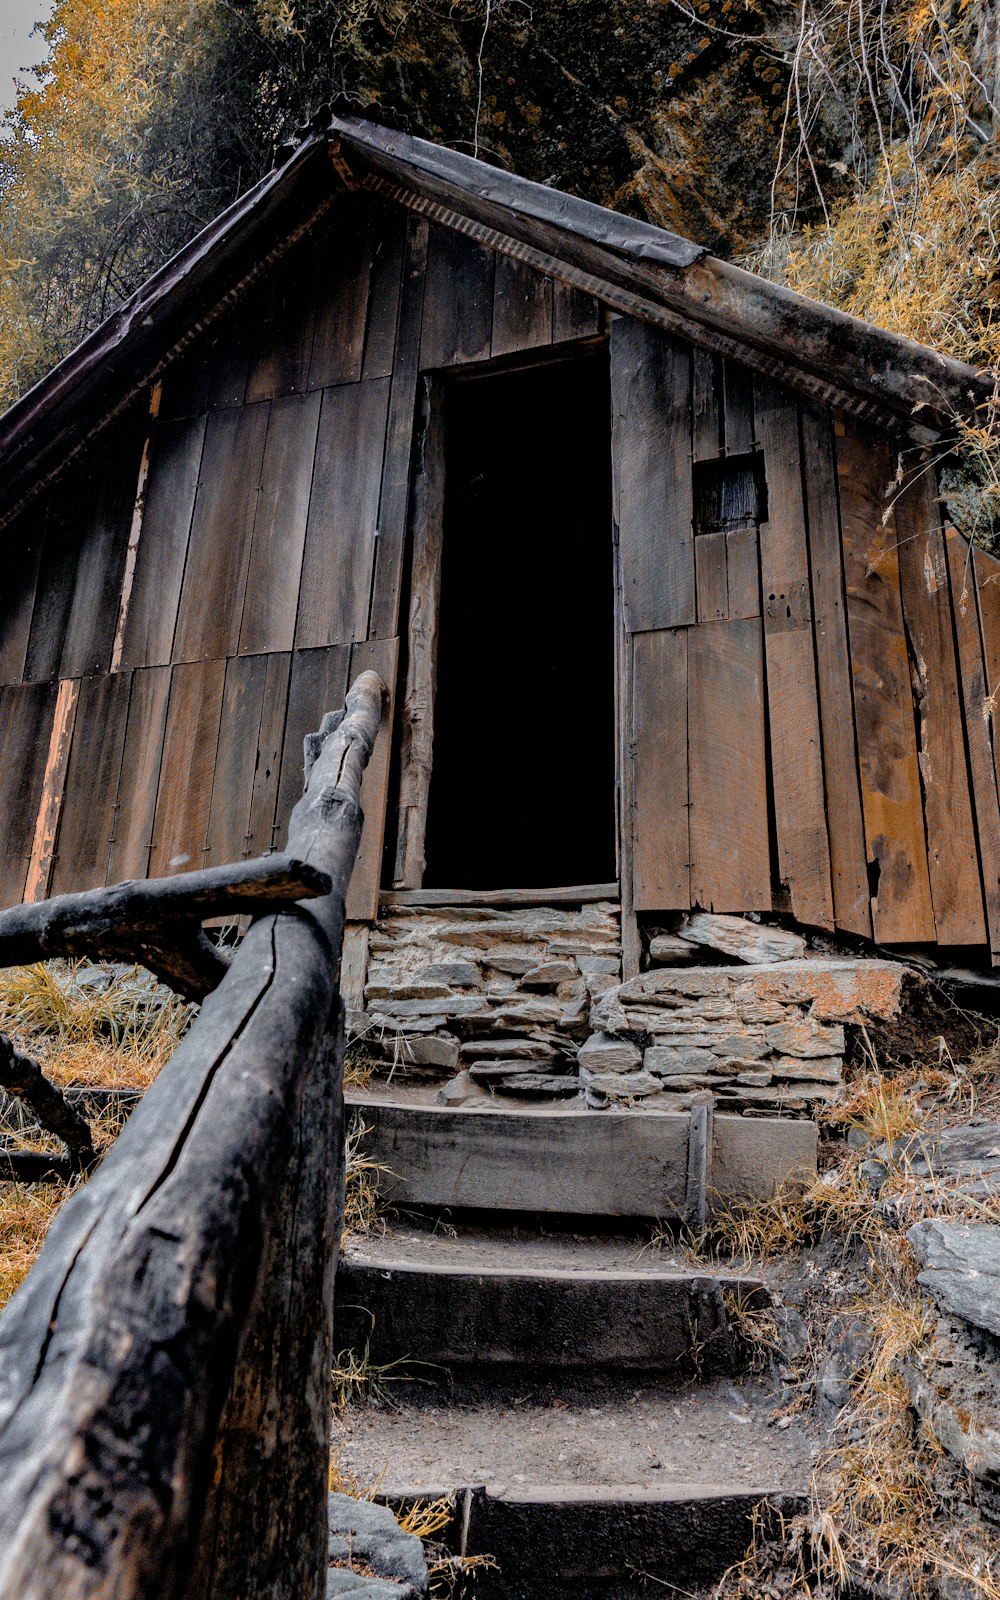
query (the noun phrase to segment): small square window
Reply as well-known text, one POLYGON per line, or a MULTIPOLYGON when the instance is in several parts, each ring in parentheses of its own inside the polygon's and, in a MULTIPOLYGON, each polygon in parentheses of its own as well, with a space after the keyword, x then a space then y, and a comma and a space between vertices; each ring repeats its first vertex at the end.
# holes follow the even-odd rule
POLYGON ((694 503, 694 525, 696 534, 734 531, 740 529, 756 527, 767 519, 766 490, 762 453, 755 452, 742 455, 695 463, 693 471, 694 503))

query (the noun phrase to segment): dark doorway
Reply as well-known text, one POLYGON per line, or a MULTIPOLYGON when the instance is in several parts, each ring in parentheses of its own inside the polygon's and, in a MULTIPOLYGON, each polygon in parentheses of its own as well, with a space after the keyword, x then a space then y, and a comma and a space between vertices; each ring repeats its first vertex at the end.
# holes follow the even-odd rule
POLYGON ((430 786, 424 886, 456 888, 543 887, 608 882, 616 877, 615 822, 613 553, 611 531, 609 374, 605 352, 516 372, 454 382, 446 404, 445 503, 432 774, 430 786))

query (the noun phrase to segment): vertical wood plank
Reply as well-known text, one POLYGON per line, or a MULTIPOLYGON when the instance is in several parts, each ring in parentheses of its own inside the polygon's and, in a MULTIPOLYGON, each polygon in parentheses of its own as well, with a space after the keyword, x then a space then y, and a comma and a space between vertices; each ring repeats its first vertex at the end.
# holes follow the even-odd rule
POLYGON ((287 712, 291 656, 288 652, 269 654, 266 658, 266 671, 256 764, 253 779, 247 835, 247 851, 249 856, 264 854, 276 847, 275 827, 281 759, 287 712))
POLYGON ((107 864, 107 882, 111 884, 130 878, 143 879, 147 877, 171 679, 170 666, 157 666, 133 671, 119 784, 115 802, 113 830, 107 864))
POLYGON ((149 875, 156 877, 202 867, 206 848, 226 667, 224 659, 177 664, 172 668, 170 693, 160 767, 149 862, 149 875))
POLYGON ((692 352, 692 453, 694 460, 716 459, 723 450, 722 365, 721 357, 695 348, 692 352))
POLYGON ((199 478, 206 428, 206 417, 157 423, 152 439, 150 465, 132 588, 123 637, 122 667, 168 664, 170 658, 193 511, 199 478))
POLYGON ((57 690, 54 682, 0 687, 0 813, 5 821, 0 844, 0 909, 19 903, 24 894, 47 761, 57 690))
POLYGON ((496 255, 465 236, 443 227, 434 227, 430 230, 419 365, 423 369, 458 365, 490 357, 493 322, 496 255))
POLYGON ((726 619, 729 615, 727 563, 727 535, 723 532, 698 534, 695 540, 695 559, 697 610, 699 622, 726 619))
POLYGON ((60 665, 60 677, 75 677, 106 669, 110 663, 146 427, 145 409, 131 412, 124 421, 115 426, 104 449, 91 460, 90 470, 72 488, 84 504, 72 504, 70 518, 78 547, 75 582, 67 618, 60 665))
POLYGON ((411 459, 416 412, 420 341, 429 227, 422 219, 412 216, 408 219, 396 349, 379 494, 378 523, 379 532, 367 633, 371 638, 394 638, 398 635, 400 595, 408 511, 411 459))
POLYGON ((217 412, 208 418, 198 492, 196 496, 172 653, 174 661, 218 660, 237 652, 253 526, 261 475, 269 410, 266 403, 217 412))
POLYGON ((613 494, 622 572, 622 590, 626 627, 630 633, 684 625, 696 621, 696 604, 690 440, 691 369, 688 347, 632 317, 620 317, 612 325, 611 348, 613 494))
POLYGON ((52 863, 61 815, 67 765, 73 737, 79 687, 79 680, 62 680, 58 685, 40 798, 35 824, 24 894, 26 901, 38 901, 48 897, 52 863))
POLYGON ((835 922, 840 928, 871 939, 872 927, 860 779, 856 741, 850 651, 848 641, 837 479, 832 417, 827 409, 809 402, 802 409, 803 462, 814 614, 813 627, 824 760, 824 776, 835 922))
POLYGON ((763 449, 768 491, 768 521, 760 527, 760 558, 764 614, 770 756, 779 876, 789 891, 793 913, 803 924, 831 928, 834 922, 823 763, 812 630, 812 610, 797 401, 791 393, 763 380, 756 380, 753 395, 757 437, 763 449))
POLYGON ((366 637, 378 516, 379 485, 383 467, 390 385, 387 379, 342 386, 325 391, 320 416, 306 530, 295 637, 297 648, 314 647, 366 637))
POLYGON ((9 570, 4 582, 3 619, 0 629, 0 685, 20 683, 23 678, 38 580, 45 525, 45 511, 41 505, 35 503, 19 520, 9 535, 10 546, 7 558, 9 570))
POLYGON ((837 416, 836 441, 850 641, 867 856, 873 881, 872 909, 874 938, 885 944, 931 942, 935 937, 910 681, 900 597, 896 529, 892 514, 883 522, 887 504, 884 491, 892 475, 887 443, 847 417, 837 416))
POLYGON ((633 656, 632 732, 630 742, 633 752, 634 789, 631 825, 633 841, 633 904, 636 911, 687 910, 691 904, 690 861, 688 822, 688 635, 683 629, 636 634, 632 640, 633 656))
POLYGON ((699 625, 688 630, 688 690, 689 822, 692 904, 721 913, 771 909, 766 769, 763 646, 759 619, 743 619, 699 625))
POLYGON ((408 215, 399 206, 387 204, 374 207, 372 262, 361 376, 365 379, 392 377, 408 215))
POLYGON ((130 673, 96 675, 81 680, 66 774, 61 814, 49 890, 54 895, 101 887, 106 883, 109 854, 114 831, 131 685, 130 673))
POLYGON ((724 398, 724 429, 725 451, 728 456, 750 453, 755 448, 754 381, 751 371, 737 363, 725 360, 722 365, 722 383, 724 398))
POLYGON ((364 824, 356 862, 346 897, 346 916, 349 921, 373 921, 377 915, 384 843, 398 649, 398 640, 375 640, 354 645, 351 651, 350 682, 354 682, 363 671, 373 670, 379 673, 389 690, 388 702, 384 704, 379 731, 362 782, 360 799, 364 815, 364 824))
POLYGON ((759 559, 759 530, 755 527, 735 529, 726 533, 726 550, 728 615, 733 619, 759 617, 761 613, 761 597, 759 559))
POLYGON ((363 1011, 365 1007, 364 994, 367 976, 370 928, 364 923, 345 925, 341 968, 340 991, 345 1007, 349 1011, 363 1011))
POLYGON ((505 255, 497 255, 495 270, 491 348, 493 357, 551 344, 552 336, 552 281, 525 263, 505 255))
POLYGON ((297 651, 292 654, 286 716, 278 781, 278 793, 274 835, 280 843, 285 838, 291 812, 303 792, 303 742, 307 734, 317 731, 326 712, 338 710, 344 703, 348 687, 351 651, 349 645, 297 651))
POLYGON ((250 331, 251 349, 244 395, 246 403, 279 398, 305 390, 309 385, 318 281, 321 269, 316 237, 308 237, 299 243, 273 267, 256 298, 257 321, 250 331))
POLYGON ((322 395, 317 391, 276 400, 271 406, 253 529, 239 639, 239 653, 290 650, 293 643, 322 395))
POLYGON ((600 334, 600 305, 595 299, 560 281, 552 280, 552 338, 554 343, 592 337, 600 334))
POLYGON ((965 728, 971 776, 988 935, 993 965, 1000 965, 1000 805, 993 753, 993 724, 996 713, 988 700, 980 618, 978 614, 975 553, 967 540, 952 529, 948 529, 945 541, 965 715, 965 728))
POLYGON ((956 657, 941 517, 931 470, 915 471, 895 501, 902 608, 907 631, 918 732, 918 761, 922 785, 931 894, 938 942, 949 945, 983 944, 987 938, 963 726, 963 708, 956 657))
POLYGON ((80 530, 69 510, 65 491, 57 491, 50 502, 41 547, 39 571, 24 662, 25 681, 44 681, 58 678, 67 624, 77 577, 80 530))
POLYGON ((249 819, 257 761, 267 664, 266 655, 232 657, 226 664, 219 733, 214 769, 204 861, 205 866, 221 865, 246 858, 248 854, 249 819))
POLYGON ((366 196, 348 195, 335 202, 325 238, 317 284, 315 324, 308 385, 317 388, 359 381, 362 373, 373 243, 374 217, 371 203, 366 196))
POLYGON ((243 406, 253 345, 254 332, 261 314, 259 291, 250 291, 236 304, 228 309, 215 326, 209 330, 204 353, 207 370, 206 406, 211 410, 243 406))

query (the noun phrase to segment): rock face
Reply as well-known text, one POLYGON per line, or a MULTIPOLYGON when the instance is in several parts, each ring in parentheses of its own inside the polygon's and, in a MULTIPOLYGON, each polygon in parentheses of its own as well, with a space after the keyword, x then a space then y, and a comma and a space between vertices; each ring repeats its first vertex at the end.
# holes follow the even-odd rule
POLYGON ((916 1223, 908 1231, 907 1236, 923 1269, 918 1278, 941 1308, 1000 1338, 1000 1226, 950 1221, 935 1218, 916 1223))
POLYGON ((419 1600, 428 1593, 429 1577, 422 1544, 419 1538, 402 1530, 388 1507, 338 1493, 328 1495, 329 1561, 327 1600, 335 1596, 350 1596, 354 1600, 419 1600))

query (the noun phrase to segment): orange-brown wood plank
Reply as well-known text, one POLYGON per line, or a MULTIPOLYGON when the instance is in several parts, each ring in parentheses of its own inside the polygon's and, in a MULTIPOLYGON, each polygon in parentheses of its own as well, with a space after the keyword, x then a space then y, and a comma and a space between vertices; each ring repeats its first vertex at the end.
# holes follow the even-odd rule
POLYGON ((278 794, 275 821, 275 841, 278 848, 283 848, 292 811, 303 791, 303 742, 307 734, 318 730, 324 715, 343 706, 348 686, 351 652, 350 645, 336 645, 323 648, 302 650, 292 653, 286 716, 278 782, 278 794))
POLYGON ((595 336, 600 332, 600 306, 597 301, 564 283, 554 279, 552 290, 552 333, 553 343, 595 336))
POLYGON ((367 630, 356 636, 391 639, 398 635, 400 596, 410 495, 410 479, 417 400, 417 390, 428 242, 428 223, 412 214, 407 220, 399 317, 378 502, 378 537, 367 630))
POLYGON ((824 778, 835 920, 837 927, 871 939, 872 927, 859 767, 856 742, 851 665, 847 631, 842 548, 832 414, 825 408, 806 402, 802 410, 804 476, 813 600, 813 627, 824 760, 824 778))
POLYGON ((420 353, 421 369, 448 367, 488 358, 491 350, 496 254, 463 235, 442 227, 433 227, 430 231, 420 353))
POLYGON ((130 878, 147 878, 172 670, 168 665, 136 669, 133 673, 126 731, 107 870, 107 883, 112 884, 130 878))
POLYGON ((309 386, 315 388, 358 381, 362 375, 374 232, 374 210, 367 196, 347 195, 337 200, 325 229, 325 246, 321 251, 316 293, 315 328, 312 345, 309 386))
POLYGON ((1000 805, 993 748, 995 710, 988 691, 977 591, 977 562, 970 542, 950 528, 945 539, 965 717, 965 728, 972 785, 989 943, 994 965, 1000 964, 1000 805))
POLYGON ((723 913, 771 909, 771 897, 766 772, 763 641, 759 618, 701 624, 688 630, 688 732, 691 904, 723 913))
POLYGON ((688 829, 688 633, 681 629, 643 633, 633 636, 632 725, 629 747, 633 752, 633 813, 630 823, 633 841, 633 904, 636 911, 687 910, 691 903, 689 834, 688 829))
POLYGON ((58 685, 47 751, 39 805, 35 823, 24 893, 25 901, 36 902, 48 897, 52 865, 61 816, 67 767, 74 729, 80 680, 62 679, 58 685))
POLYGON ((172 421, 157 421, 151 441, 149 471, 131 593, 123 636, 122 666, 166 665, 170 660, 195 498, 198 486, 206 428, 205 416, 172 421))
POLYGON ((832 928, 834 919, 816 669, 813 649, 812 610, 797 399, 788 391, 758 379, 753 395, 756 437, 763 450, 767 484, 767 521, 759 528, 769 723, 769 750, 779 877, 788 890, 793 914, 803 924, 832 928))
POLYGON ((379 487, 385 447, 390 381, 382 379, 325 390, 320 417, 305 543, 296 630, 296 647, 305 648, 350 641, 366 636, 378 517, 379 487))
POLYGON ((909 668, 902 615, 895 521, 884 494, 895 467, 885 440, 854 420, 837 415, 836 440, 850 645, 867 856, 871 870, 873 931, 877 942, 888 944, 931 942, 935 937, 909 668))
POLYGON ((264 655, 233 657, 227 662, 209 817, 204 865, 213 866, 244 859, 248 856, 249 819, 257 761, 268 657, 264 655))
POLYGON ((947 945, 982 945, 987 937, 963 723, 963 704, 956 658, 944 540, 932 469, 916 468, 895 501, 901 595, 910 651, 911 679, 916 702, 919 767, 922 781, 930 882, 938 942, 947 945))
POLYGON ((276 400, 271 404, 252 538, 238 648, 241 654, 291 649, 294 636, 321 401, 321 394, 317 391, 276 400))
POLYGON ((109 853, 114 832, 131 685, 130 673, 100 674, 81 680, 64 785, 60 821, 48 892, 55 895, 104 886, 107 879, 109 853))
POLYGON ((379 731, 362 783, 360 800, 364 815, 364 825, 356 862, 346 897, 346 916, 348 921, 372 921, 377 913, 382 864, 390 765, 393 700, 395 693, 398 652, 398 641, 394 639, 355 644, 351 650, 350 678, 352 684, 363 671, 373 670, 379 673, 389 690, 388 702, 384 704, 379 731))
POLYGON ((633 318, 620 317, 613 323, 611 337, 612 437, 614 516, 618 531, 626 630, 636 632, 685 625, 696 620, 690 421, 691 366, 688 346, 633 318))
POLYGON ((552 336, 552 280, 520 260, 498 254, 496 261, 494 286, 491 352, 494 357, 550 344, 552 336))
POLYGON ((266 671, 256 765, 253 778, 247 838, 247 852, 249 856, 263 854, 285 843, 275 837, 278 790, 287 713, 291 655, 287 653, 270 653, 266 658, 266 671))
POLYGON ((224 659, 178 664, 172 668, 170 696, 161 759, 148 874, 155 877, 200 868, 204 863, 220 725, 226 666, 224 659))
POLYGON ((213 413, 207 423, 199 486, 195 502, 172 654, 175 661, 219 660, 237 652, 253 527, 261 475, 269 411, 267 402, 213 413))
POLYGON ((0 909, 19 903, 23 897, 41 797, 57 690, 55 683, 28 684, 0 687, 0 815, 3 819, 3 830, 0 836, 0 909))

